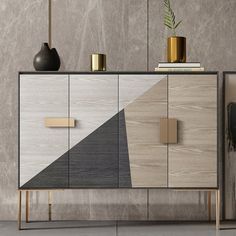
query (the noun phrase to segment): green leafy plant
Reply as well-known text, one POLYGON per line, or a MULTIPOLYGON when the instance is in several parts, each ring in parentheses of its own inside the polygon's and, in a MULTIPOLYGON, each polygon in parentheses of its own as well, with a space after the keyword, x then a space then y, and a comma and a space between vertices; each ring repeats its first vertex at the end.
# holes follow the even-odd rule
POLYGON ((180 24, 183 21, 179 21, 177 24, 175 21, 175 15, 172 9, 170 4, 170 0, 164 0, 165 10, 164 21, 164 25, 168 27, 168 28, 172 30, 174 36, 176 36, 176 29, 180 24))

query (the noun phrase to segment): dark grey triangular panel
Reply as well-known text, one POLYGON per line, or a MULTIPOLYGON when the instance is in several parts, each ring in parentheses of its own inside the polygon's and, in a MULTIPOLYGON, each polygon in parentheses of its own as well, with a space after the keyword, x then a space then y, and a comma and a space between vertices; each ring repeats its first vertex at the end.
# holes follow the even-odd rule
POLYGON ((71 149, 69 154, 70 170, 70 187, 111 187, 118 188, 118 168, 119 164, 118 155, 118 114, 110 119, 80 142, 71 149))
POLYGON ((55 161, 21 187, 24 188, 65 188, 69 187, 76 188, 85 187, 90 188, 97 187, 112 188, 125 187, 131 187, 131 182, 129 162, 127 142, 125 123, 124 110, 117 114, 84 139, 55 161), (120 156, 119 153, 119 143, 120 145, 120 156))

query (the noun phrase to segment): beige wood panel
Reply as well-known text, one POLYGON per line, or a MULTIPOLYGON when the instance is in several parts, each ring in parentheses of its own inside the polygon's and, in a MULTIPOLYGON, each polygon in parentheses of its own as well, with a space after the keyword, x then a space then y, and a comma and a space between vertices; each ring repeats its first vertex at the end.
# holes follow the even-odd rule
POLYGON ((21 75, 20 82, 20 185, 22 185, 44 169, 68 150, 68 128, 46 128, 44 121, 45 117, 68 117, 68 75, 21 75))
POLYGON ((169 118, 176 118, 178 121, 178 144, 169 144, 169 155, 168 159, 169 169, 169 187, 217 187, 217 75, 170 75, 168 79, 169 89, 169 105, 168 109, 169 118))
MULTIPOLYGON (((156 76, 149 79, 156 79, 156 83, 147 91, 136 99, 125 108, 126 131, 127 133, 128 149, 130 164, 132 187, 167 187, 167 145, 161 144, 160 141, 160 119, 167 116, 167 78, 162 76, 160 81, 160 76, 156 76)), ((133 75, 132 80, 130 80, 130 88, 135 89, 135 86, 139 83, 139 79, 143 79, 133 75)), ((122 101, 122 93, 125 92, 121 90, 120 98, 122 101)), ((120 85, 124 81, 120 78, 120 85)), ((122 89, 122 86, 119 87, 122 89)), ((146 77, 148 79, 147 74, 146 77)))

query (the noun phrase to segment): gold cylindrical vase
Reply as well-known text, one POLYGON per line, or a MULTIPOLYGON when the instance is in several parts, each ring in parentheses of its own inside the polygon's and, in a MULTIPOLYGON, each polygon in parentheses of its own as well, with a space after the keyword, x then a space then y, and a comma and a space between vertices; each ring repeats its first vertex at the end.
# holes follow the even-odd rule
POLYGON ((167 41, 167 58, 168 62, 173 63, 181 63, 186 62, 186 39, 185 37, 171 36, 173 37, 169 37, 167 41))
POLYGON ((92 54, 91 57, 91 71, 106 71, 106 55, 104 54, 92 54))

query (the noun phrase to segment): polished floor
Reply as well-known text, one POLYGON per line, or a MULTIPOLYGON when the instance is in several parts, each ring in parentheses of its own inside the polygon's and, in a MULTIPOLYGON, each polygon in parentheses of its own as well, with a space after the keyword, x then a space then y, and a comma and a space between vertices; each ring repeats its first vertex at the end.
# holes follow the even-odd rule
POLYGON ((37 222, 33 223, 23 224, 24 230, 17 230, 17 222, 0 222, 0 236, 60 236, 129 236, 198 236, 236 236, 236 224, 225 224, 222 226, 223 230, 216 231, 214 224, 193 224, 187 223, 169 224, 137 222, 122 223, 110 222, 53 222, 49 223, 45 222, 37 222))

